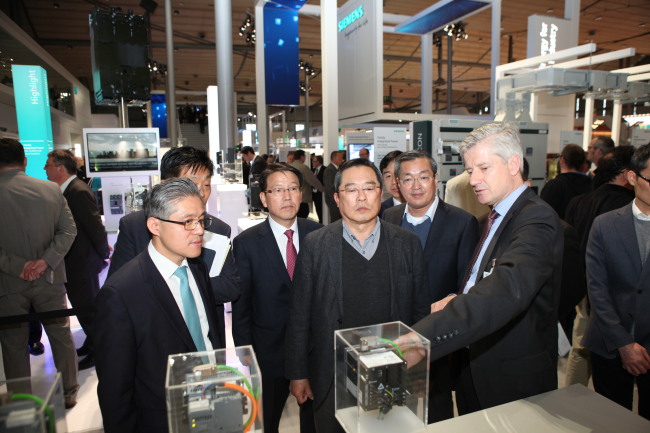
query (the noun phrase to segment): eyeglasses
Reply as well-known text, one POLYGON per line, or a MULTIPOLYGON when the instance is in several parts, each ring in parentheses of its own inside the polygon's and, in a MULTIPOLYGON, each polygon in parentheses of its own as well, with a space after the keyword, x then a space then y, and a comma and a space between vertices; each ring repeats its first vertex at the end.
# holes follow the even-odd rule
POLYGON ((162 218, 156 217, 158 220, 170 223, 178 224, 184 226, 185 231, 192 231, 200 224, 204 229, 210 227, 212 222, 212 218, 208 217, 201 218, 197 219, 190 219, 183 221, 177 221, 167 220, 162 218))
POLYGON ((360 191, 363 191, 365 195, 369 195, 374 194, 379 187, 375 185, 376 186, 366 186, 362 188, 354 187, 346 187, 345 189, 339 190, 337 191, 342 192, 343 192, 351 197, 356 197, 359 195, 360 191))
POLYGON ((46 166, 45 164, 44 169, 47 169, 49 167, 54 167, 58 166, 55 164, 47 164, 46 162, 46 166))
POLYGON ((290 194, 294 194, 300 191, 299 187, 292 186, 294 187, 282 188, 279 187, 263 191, 266 193, 279 196, 284 195, 285 192, 289 191, 290 194))
POLYGON ((650 184, 650 179, 645 177, 646 176, 641 175, 640 173, 636 172, 637 177, 638 177, 644 180, 650 184))
POLYGON ((409 177, 400 180, 401 183, 406 186, 408 187, 412 186, 417 180, 421 185, 425 186, 428 185, 432 182, 433 176, 424 175, 415 178, 409 177))

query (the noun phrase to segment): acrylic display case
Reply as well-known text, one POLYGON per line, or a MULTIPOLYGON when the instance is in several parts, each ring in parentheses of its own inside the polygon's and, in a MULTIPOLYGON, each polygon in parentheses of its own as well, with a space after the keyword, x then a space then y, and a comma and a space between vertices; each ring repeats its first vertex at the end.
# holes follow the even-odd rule
POLYGON ((170 433, 196 433, 205 432, 236 433, 263 432, 261 408, 262 396, 261 377, 256 359, 251 346, 172 355, 168 359, 166 382, 167 408, 170 433))
POLYGON ((347 433, 405 433, 421 431, 427 427, 429 361, 430 342, 399 321, 371 326, 335 331, 335 399, 336 417, 347 433))
POLYGON ((3 381, 0 381, 0 432, 9 433, 67 433, 65 402, 62 386, 60 373, 3 381))

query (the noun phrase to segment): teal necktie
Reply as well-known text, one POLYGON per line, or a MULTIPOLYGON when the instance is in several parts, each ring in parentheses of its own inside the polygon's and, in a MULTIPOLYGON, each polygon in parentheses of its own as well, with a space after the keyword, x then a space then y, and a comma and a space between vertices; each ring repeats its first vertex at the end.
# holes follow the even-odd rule
POLYGON ((183 307, 184 318, 193 340, 198 351, 205 351, 206 349, 202 332, 197 308, 194 297, 190 289, 188 279, 186 266, 181 266, 173 273, 180 279, 180 290, 183 307))

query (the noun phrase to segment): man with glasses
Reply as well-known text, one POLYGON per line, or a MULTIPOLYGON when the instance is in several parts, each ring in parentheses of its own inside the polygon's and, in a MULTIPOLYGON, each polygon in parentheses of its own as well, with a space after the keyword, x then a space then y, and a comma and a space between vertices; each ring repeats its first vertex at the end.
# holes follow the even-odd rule
MULTIPOLYGON (((206 204, 211 193, 211 178, 215 168, 206 151, 186 146, 172 149, 165 153, 161 160, 161 178, 163 182, 173 178, 186 177, 193 181, 197 187, 202 201, 206 204)), ((108 278, 120 268, 147 248, 151 237, 146 225, 146 219, 143 211, 138 211, 125 216, 120 220, 118 236, 108 272, 108 278)), ((239 279, 232 252, 228 251, 226 258, 218 274, 210 279, 211 288, 218 303, 218 314, 221 325, 219 329, 224 329, 223 304, 235 300, 240 296, 239 279)), ((212 221, 211 225, 206 229, 216 236, 223 236, 229 240, 231 232, 230 226, 212 215, 208 215, 212 221)), ((216 251, 204 248, 201 257, 210 270, 217 255, 216 251)), ((86 353, 77 352, 80 356, 86 353)), ((224 333, 221 338, 226 338, 224 333)))
POLYGON ((207 266, 200 259, 204 229, 210 226, 211 218, 206 215, 201 195, 192 181, 186 178, 178 178, 156 185, 145 204, 146 226, 153 236, 146 249, 109 278, 96 297, 95 357, 98 380, 98 394, 105 432, 133 433, 168 431, 165 392, 164 387, 168 355, 173 354, 225 348, 224 331, 216 313, 216 302, 210 287, 207 266))
POLYGON ((316 428, 319 433, 343 431, 335 418, 334 403, 334 331, 400 320, 409 326, 429 312, 426 275, 424 270, 422 252, 417 236, 403 228, 381 221, 378 217, 381 204, 382 180, 380 172, 370 160, 355 159, 342 164, 335 178, 335 199, 341 212, 342 219, 308 235, 302 243, 296 267, 286 340, 286 375, 291 381, 291 392, 300 404, 309 399, 313 399, 316 428))
POLYGON ((630 184, 634 187, 635 197, 631 204, 603 214, 596 218, 589 234, 586 258, 588 292, 591 309, 588 326, 582 344, 590 350, 594 388, 597 392, 632 411, 634 382, 637 384, 639 396, 638 414, 650 420, 650 317, 647 313, 650 306, 650 169, 648 163, 650 156, 650 143, 638 148, 633 155, 627 177, 630 184))
MULTIPOLYGON (((297 217, 301 202, 301 185, 303 181, 301 173, 294 167, 282 164, 270 164, 262 173, 259 180, 261 189, 260 200, 270 213, 266 221, 246 230, 236 237, 233 242, 236 262, 241 281, 241 296, 233 305, 233 337, 235 346, 252 345, 262 374, 264 427, 264 432, 277 433, 281 417, 289 392, 289 381, 284 374, 284 344, 290 297, 297 255, 307 234, 322 227, 319 223, 297 217)), ((310 400, 301 405, 300 414, 301 433, 315 432, 310 400)))
POLYGON ((595 136, 591 141, 587 149, 587 160, 592 163, 597 167, 598 167, 601 159, 607 154, 613 151, 615 147, 615 143, 610 137, 602 136, 595 136))
MULTIPOLYGON (((458 293, 479 237, 477 220, 474 216, 461 209, 441 201, 436 194, 437 180, 437 163, 424 151, 409 151, 398 156, 395 160, 395 171, 401 193, 407 203, 388 209, 384 214, 384 220, 400 226, 416 234, 420 240, 423 249, 428 281, 429 302, 432 304, 444 298, 451 293, 458 293)), ((453 417, 453 403, 451 394, 450 369, 447 356, 431 363, 429 408, 428 415, 430 423, 439 421, 453 417)))

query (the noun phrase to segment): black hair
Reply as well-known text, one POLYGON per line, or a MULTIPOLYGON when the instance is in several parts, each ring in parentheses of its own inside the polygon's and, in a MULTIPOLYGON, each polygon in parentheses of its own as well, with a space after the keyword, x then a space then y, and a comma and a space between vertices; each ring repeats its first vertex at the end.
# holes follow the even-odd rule
POLYGON ((380 172, 383 174, 384 169, 394 160, 400 155, 404 152, 398 150, 394 150, 385 155, 382 159, 380 163, 379 168, 380 172))
POLYGON ((381 174, 379 170, 373 162, 368 159, 360 158, 349 160, 342 163, 337 172, 335 176, 334 186, 334 190, 338 191, 341 185, 343 172, 350 168, 364 166, 371 168, 375 173, 379 186, 383 189, 383 179, 381 174))
POLYGON ((22 167, 24 163, 25 157, 24 149, 21 143, 17 140, 9 138, 2 138, 0 141, 0 168, 11 167, 17 166, 22 167))
POLYGON ((566 165, 570 168, 579 171, 581 170, 586 160, 586 153, 580 145, 574 144, 567 144, 564 148, 561 153, 561 157, 564 158, 566 165))
POLYGON ((214 164, 210 159, 206 151, 187 146, 170 149, 164 154, 161 161, 161 179, 164 180, 180 177, 181 172, 185 170, 196 171, 200 169, 207 169, 211 177, 214 173, 214 164))
POLYGON ((431 171, 435 175, 437 172, 437 164, 435 161, 427 152, 418 150, 412 150, 403 153, 396 158, 395 159, 395 172, 397 177, 400 178, 401 164, 408 161, 412 161, 418 159, 426 159, 429 163, 431 171))
POLYGON ((630 169, 639 175, 641 171, 645 170, 648 166, 648 159, 650 159, 650 142, 637 148, 632 157, 630 164, 630 169))
POLYGON ((267 181, 269 176, 274 173, 281 172, 290 172, 296 175, 298 179, 299 184, 302 188, 303 179, 300 171, 294 167, 290 165, 282 163, 270 163, 262 172, 258 180, 261 191, 267 191, 267 181))

